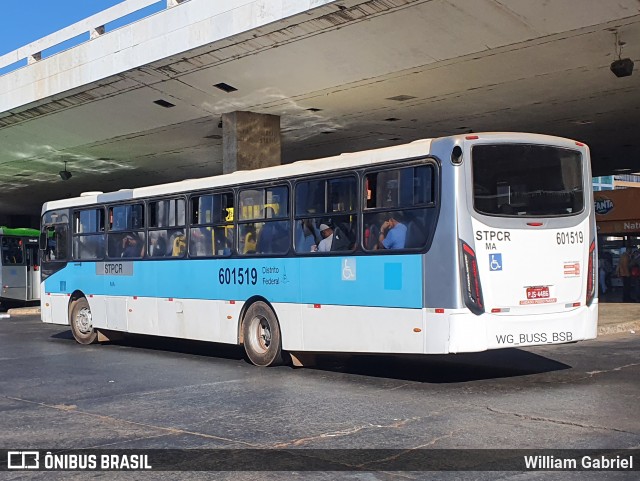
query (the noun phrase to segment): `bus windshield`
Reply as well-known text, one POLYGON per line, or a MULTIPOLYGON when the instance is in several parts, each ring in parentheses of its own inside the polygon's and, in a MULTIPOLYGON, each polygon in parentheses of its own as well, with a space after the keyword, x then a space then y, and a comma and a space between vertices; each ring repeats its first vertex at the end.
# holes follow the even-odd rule
POLYGON ((560 216, 576 214, 582 211, 584 207, 582 158, 578 151, 551 146, 522 144, 500 144, 498 145, 475 145, 472 149, 474 200, 475 210, 483 214, 495 216, 518 216, 537 217, 560 216))

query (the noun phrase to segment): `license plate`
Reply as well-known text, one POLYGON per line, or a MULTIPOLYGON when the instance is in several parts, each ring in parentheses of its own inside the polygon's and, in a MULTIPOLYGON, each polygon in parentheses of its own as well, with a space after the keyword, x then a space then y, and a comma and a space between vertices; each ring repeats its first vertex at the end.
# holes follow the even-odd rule
POLYGON ((527 299, 535 299, 550 298, 549 286, 537 286, 535 287, 530 287, 526 288, 527 299))

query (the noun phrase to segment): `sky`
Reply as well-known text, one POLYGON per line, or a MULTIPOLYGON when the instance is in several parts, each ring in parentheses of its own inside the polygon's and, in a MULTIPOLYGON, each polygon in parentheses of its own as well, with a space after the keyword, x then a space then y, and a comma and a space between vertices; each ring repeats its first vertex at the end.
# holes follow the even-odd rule
MULTIPOLYGON (((32 42, 126 0, 3 0, 0 9, 0 56, 17 49, 32 42)), ((161 9, 166 5, 166 0, 143 10, 148 14, 161 9)))

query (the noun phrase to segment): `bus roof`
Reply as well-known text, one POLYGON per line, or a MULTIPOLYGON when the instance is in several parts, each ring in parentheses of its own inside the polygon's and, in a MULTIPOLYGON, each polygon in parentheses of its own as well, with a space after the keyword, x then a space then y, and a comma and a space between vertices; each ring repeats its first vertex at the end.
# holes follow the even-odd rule
MULTIPOLYGON (((430 154, 433 142, 440 139, 422 139, 406 144, 350 153, 344 153, 337 156, 310 160, 301 160, 288 164, 246 171, 237 171, 232 173, 131 189, 123 189, 113 192, 88 192, 78 197, 47 202, 43 205, 42 214, 49 210, 101 203, 109 203, 149 197, 184 193, 187 192, 268 180, 275 180, 305 174, 320 173, 336 169, 355 168, 390 161, 423 156, 430 154)), ((538 134, 502 132, 474 133, 474 137, 492 138, 500 140, 548 142, 563 144, 575 141, 567 139, 538 134)), ((469 134, 461 134, 441 139, 464 140, 469 134)))
POLYGON ((246 183, 259 182, 271 179, 275 180, 303 174, 319 173, 336 169, 355 168, 376 163, 411 157, 423 156, 429 154, 431 139, 414 141, 409 144, 353 153, 346 153, 333 157, 311 160, 303 160, 288 164, 252 170, 243 170, 227 174, 219 175, 131 189, 123 189, 113 192, 101 193, 95 192, 77 197, 47 202, 43 206, 42 213, 54 209, 93 204, 115 202, 160 195, 166 195, 246 183))
POLYGON ((1 226, 0 229, 0 235, 10 236, 33 237, 37 237, 40 235, 40 231, 36 229, 28 228, 12 228, 1 226))

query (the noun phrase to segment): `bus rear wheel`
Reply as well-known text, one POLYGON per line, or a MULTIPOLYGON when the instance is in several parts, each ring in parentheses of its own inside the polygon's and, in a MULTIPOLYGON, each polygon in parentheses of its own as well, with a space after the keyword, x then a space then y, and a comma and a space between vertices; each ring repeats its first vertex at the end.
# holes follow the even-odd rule
POLYGON ((97 342, 98 333, 93 327, 90 307, 87 299, 83 297, 72 302, 70 313, 70 324, 72 333, 75 339, 80 344, 87 345, 97 342))
POLYGON ((243 321, 243 334, 244 348, 249 361, 255 365, 263 367, 274 366, 282 364, 283 360, 281 345, 281 334, 278 321, 272 309, 265 303, 261 301, 256 301, 246 311, 243 321))

